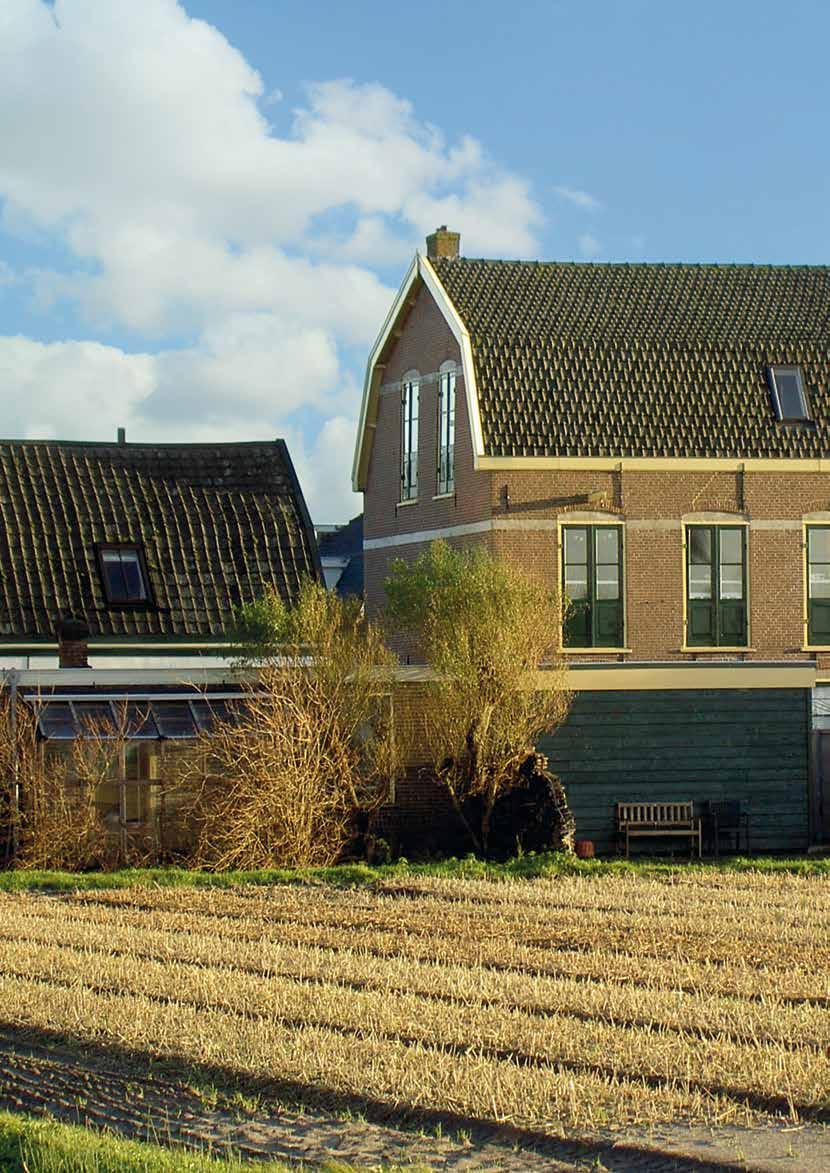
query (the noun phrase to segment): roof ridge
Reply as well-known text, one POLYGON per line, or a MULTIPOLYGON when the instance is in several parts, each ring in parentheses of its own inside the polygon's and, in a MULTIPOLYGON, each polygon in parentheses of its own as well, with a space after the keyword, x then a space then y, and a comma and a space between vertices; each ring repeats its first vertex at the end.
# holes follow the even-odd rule
POLYGON ((235 448, 276 446, 282 442, 282 436, 270 439, 243 441, 127 441, 121 444, 117 441, 71 440, 60 439, 0 437, 0 446, 75 448, 100 448, 117 450, 147 448, 162 449, 235 448))
POLYGON ((441 268, 459 263, 533 267, 562 267, 596 269, 672 269, 703 270, 768 270, 784 272, 816 271, 830 272, 830 264, 808 263, 783 264, 771 262, 713 261, 612 261, 517 259, 460 256, 456 258, 441 258, 430 263, 441 268))

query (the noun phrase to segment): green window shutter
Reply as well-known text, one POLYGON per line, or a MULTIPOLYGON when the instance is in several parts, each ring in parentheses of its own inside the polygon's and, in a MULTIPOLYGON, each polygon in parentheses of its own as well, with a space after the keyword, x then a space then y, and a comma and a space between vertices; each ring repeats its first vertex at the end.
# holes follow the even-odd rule
POLYGON ((687 606, 687 645, 714 646, 717 641, 716 628, 716 609, 712 602, 696 600, 689 600, 687 606))
POLYGON ((595 645, 603 647, 611 647, 622 646, 622 610, 621 601, 597 601, 594 610, 594 617, 595 645))
POLYGON ((714 593, 713 568, 715 560, 715 534, 712 527, 691 526, 686 529, 687 554, 686 563, 687 628, 686 645, 713 646, 717 639, 717 619, 714 593))
POLYGON ((746 535, 746 527, 720 527, 716 529, 717 568, 718 628, 717 643, 722 646, 747 646, 746 535))
POLYGON ((562 559, 562 594, 568 606, 564 621, 563 641, 564 647, 622 647, 624 642, 622 540, 620 526, 563 526, 562 559))
POLYGON ((567 647, 590 647, 592 642, 591 583, 591 532, 588 526, 569 526, 562 529, 562 591, 563 601, 567 607, 563 633, 563 645, 567 647))
POLYGON ((592 636, 591 609, 589 604, 585 601, 571 603, 565 618, 564 647, 590 647, 592 643, 592 636))
POLYGON ((830 646, 830 600, 819 600, 811 599, 809 603, 808 618, 808 637, 810 645, 830 646))
POLYGON ((808 615, 808 643, 815 645, 830 646, 830 526, 810 526, 807 531, 808 615))
POLYGON ((686 586, 687 598, 687 646, 747 646, 746 532, 744 527, 689 526, 687 530, 686 586))
POLYGON ((747 642, 747 622, 746 607, 744 602, 731 601, 721 601, 719 608, 720 616, 718 639, 718 644, 725 646, 745 646, 747 642))

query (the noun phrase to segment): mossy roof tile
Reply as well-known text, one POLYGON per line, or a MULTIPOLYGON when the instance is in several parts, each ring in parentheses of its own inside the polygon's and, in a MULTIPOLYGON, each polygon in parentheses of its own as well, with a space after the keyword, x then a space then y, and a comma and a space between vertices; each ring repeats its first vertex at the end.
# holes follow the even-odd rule
POLYGON ((308 514, 284 443, 125 445, 47 441, 0 441, 0 640, 53 638, 58 619, 72 615, 86 619, 93 637, 138 637, 152 640, 201 638, 220 639, 229 632, 235 607, 273 585, 288 602, 295 597, 302 576, 319 574, 316 546, 308 514), (99 575, 95 543, 126 542, 143 547, 154 606, 123 609, 107 605, 99 575))
POLYGON ((487 455, 659 456, 810 457, 830 455, 830 267, 660 264, 626 265, 495 261, 454 258, 434 261, 435 270, 470 333, 479 397, 484 447, 487 455), (801 365, 814 427, 782 427, 775 418, 765 372, 773 363, 801 365))

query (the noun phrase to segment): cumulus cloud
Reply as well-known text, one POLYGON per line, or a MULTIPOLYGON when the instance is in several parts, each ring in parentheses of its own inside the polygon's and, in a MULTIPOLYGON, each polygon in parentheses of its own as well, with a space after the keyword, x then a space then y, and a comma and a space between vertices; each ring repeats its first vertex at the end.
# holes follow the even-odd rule
POLYGON ((132 354, 117 347, 89 341, 40 342, 20 336, 0 337, 0 382, 8 390, 3 406, 5 432, 21 437, 114 440, 118 426, 126 427, 129 440, 160 441, 170 440, 221 441, 285 438, 300 473, 306 499, 316 520, 326 520, 359 510, 359 499, 352 497, 349 483, 356 419, 344 413, 355 407, 357 387, 347 376, 339 388, 336 351, 323 333, 287 337, 265 319, 236 318, 197 347, 132 354), (310 439, 292 417, 298 404, 316 414, 320 427, 310 439), (274 396, 274 371, 293 372, 294 379, 280 382, 281 394, 274 396))
MULTIPOLYGON (((411 102, 380 85, 336 78, 311 85, 293 113, 269 78, 269 86, 215 26, 189 16, 176 0, 54 0, 5 0, 0 7, 0 199, 6 231, 55 242, 68 261, 52 268, 30 267, 26 281, 43 313, 64 302, 81 314, 87 333, 127 327, 142 343, 142 355, 102 356, 94 342, 65 343, 69 349, 23 360, 23 340, 14 340, 21 380, 66 362, 68 385, 84 363, 92 370, 91 388, 109 361, 127 382, 111 382, 110 396, 123 415, 138 411, 148 429, 196 427, 237 429, 242 407, 251 429, 311 409, 319 432, 299 432, 311 470, 324 481, 329 471, 314 465, 320 437, 356 416, 358 391, 344 368, 343 350, 368 347, 386 313, 395 277, 425 233, 444 221, 459 229, 467 255, 533 255, 542 216, 524 180, 495 166, 480 143, 468 136, 449 143, 438 129, 420 120, 411 102), (184 351, 173 345, 185 336, 196 341, 184 351)), ((19 427, 60 430, 70 422, 46 384, 30 384, 35 403, 19 427)), ((18 408, 8 403, 6 432, 18 408)))
POLYGON ((557 196, 573 205, 582 209, 591 211, 598 210, 603 206, 600 200, 589 193, 582 190, 560 185, 556 185, 553 190, 557 196))

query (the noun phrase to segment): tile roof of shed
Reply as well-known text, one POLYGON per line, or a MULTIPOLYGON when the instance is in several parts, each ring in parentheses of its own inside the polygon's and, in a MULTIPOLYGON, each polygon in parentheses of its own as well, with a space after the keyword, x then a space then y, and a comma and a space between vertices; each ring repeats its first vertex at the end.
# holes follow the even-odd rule
POLYGON ((506 456, 810 457, 830 455, 830 267, 727 265, 560 263, 496 261, 456 258, 433 261, 434 269, 469 332, 475 366, 485 455, 506 456), (774 416, 765 371, 773 363, 802 365, 814 426, 782 426, 774 416))
POLYGON ((196 643, 224 637, 232 621, 234 608, 260 594, 267 585, 274 585, 285 599, 292 599, 302 576, 320 573, 312 526, 284 441, 231 444, 124 444, 0 440, 0 638, 53 639, 58 620, 70 616, 85 618, 92 636, 192 639, 196 643), (97 562, 96 543, 117 542, 143 546, 154 605, 120 608, 105 601, 97 562))

